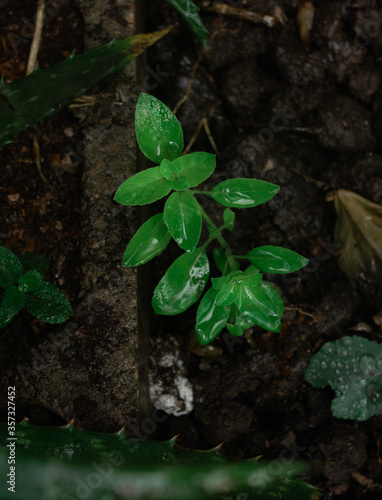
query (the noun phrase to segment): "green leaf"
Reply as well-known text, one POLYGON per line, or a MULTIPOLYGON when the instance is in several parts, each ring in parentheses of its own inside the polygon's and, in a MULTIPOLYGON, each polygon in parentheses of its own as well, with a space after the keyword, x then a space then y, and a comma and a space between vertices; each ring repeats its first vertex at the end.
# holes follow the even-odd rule
POLYGON ((114 197, 114 200, 124 205, 128 205, 132 206, 137 205, 143 205, 152 203, 160 199, 165 196, 170 192, 171 188, 169 181, 163 177, 160 171, 160 167, 153 167, 139 172, 125 181, 118 189, 114 197))
POLYGON ((255 274, 260 272, 260 269, 253 265, 250 265, 245 269, 244 274, 247 275, 255 274))
POLYGON ((138 230, 129 243, 126 249, 122 265, 127 267, 138 266, 143 264, 150 260, 162 252, 167 246, 171 239, 171 236, 163 219, 163 214, 159 213, 146 221, 138 230))
POLYGON ((234 323, 227 323, 226 327, 231 334, 235 336, 242 336, 245 330, 253 326, 256 323, 252 320, 239 311, 235 305, 233 305, 235 312, 234 323))
POLYGON ((231 210, 228 208, 224 210, 223 214, 223 218, 224 224, 229 231, 232 231, 234 226, 235 217, 235 213, 231 210))
POLYGON ((26 309, 33 315, 45 322, 53 324, 64 322, 72 315, 72 309, 69 301, 65 296, 54 284, 47 282, 43 282, 41 286, 35 291, 30 294, 26 295, 26 309))
POLYGON ((6 248, 0 245, 0 287, 4 289, 11 285, 16 283, 18 278, 20 277, 24 270, 19 259, 15 256, 13 252, 6 248))
POLYGON ((42 285, 43 281, 40 273, 32 270, 33 271, 28 271, 21 276, 18 280, 19 290, 22 292, 31 292, 36 290, 42 285))
POLYGON ((274 310, 278 315, 281 318, 284 312, 284 305, 283 301, 281 297, 277 291, 274 284, 270 282, 266 281, 262 281, 259 286, 266 292, 271 301, 273 305, 274 310))
POLYGON ((169 268, 158 284, 153 294, 152 305, 156 313, 164 315, 176 315, 186 310, 197 301, 206 285, 209 275, 209 262, 205 251, 198 248, 190 253, 185 253, 175 260, 169 268))
POLYGON ((219 291, 225 286, 233 279, 243 275, 242 271, 238 270, 230 273, 219 278, 212 278, 212 285, 214 289, 219 291))
POLYGON ((213 258, 216 265, 223 275, 228 272, 235 271, 239 270, 239 264, 235 258, 227 259, 226 252, 221 248, 215 248, 213 251, 213 258))
POLYGON ((52 114, 82 95, 105 78, 119 70, 138 56, 148 47, 168 33, 169 29, 149 34, 143 34, 112 41, 104 45, 94 48, 83 54, 77 55, 73 54, 65 60, 46 68, 38 68, 29 75, 19 79, 9 84, 2 80, 0 84, 0 91, 2 98, 0 102, 0 146, 11 142, 13 135, 36 123, 43 118, 52 114))
POLYGON ((223 329, 229 317, 230 311, 230 307, 220 306, 216 304, 217 291, 211 287, 202 298, 197 311, 196 322, 196 333, 200 344, 205 345, 211 342, 223 329))
POLYGON ((237 208, 248 208, 257 206, 271 199, 278 192, 280 187, 262 180, 241 178, 237 178, 235 179, 229 179, 220 183, 207 193, 211 196, 218 202, 226 207, 237 208))
POLYGON ((136 106, 135 119, 135 127, 137 139, 140 148, 144 155, 152 161, 159 164, 164 159, 173 160, 180 156, 182 152, 184 144, 183 139, 183 132, 180 124, 176 117, 168 107, 159 100, 149 94, 141 93, 136 106))
POLYGON ((298 270, 305 266, 310 262, 308 260, 292 250, 276 246, 261 246, 250 251, 246 256, 251 262, 253 264, 264 272, 278 274, 283 274, 293 272, 298 270))
POLYGON ((11 285, 5 290, 3 299, 2 303, 0 307, 0 328, 2 328, 11 322, 13 319, 24 306, 25 304, 25 297, 23 293, 15 287, 11 285))
POLYGON ((305 374, 305 378, 313 387, 322 388, 329 384, 335 392, 335 398, 332 403, 331 408, 334 416, 338 418, 349 419, 364 421, 375 415, 382 413, 382 345, 359 336, 345 336, 335 341, 325 343, 317 353, 312 356, 305 374))
POLYGON ((225 282, 222 287, 220 282, 221 278, 216 279, 214 284, 216 288, 216 286, 221 286, 217 296, 217 305, 223 306, 224 305, 229 305, 235 302, 240 301, 243 293, 247 293, 245 291, 246 288, 250 288, 258 285, 262 278, 262 274, 253 274, 246 276, 241 271, 239 272, 232 273, 231 278, 225 282))
POLYGON ((161 161, 160 170, 162 174, 169 182, 171 188, 177 191, 187 189, 189 186, 186 180, 183 176, 179 169, 175 164, 175 163, 165 159, 161 161))
POLYGON ((216 157, 212 154, 204 152, 195 152, 178 158, 173 162, 178 168, 188 185, 188 187, 195 187, 197 186, 211 176, 216 166, 216 157))
POLYGON ((252 321, 267 330, 274 332, 279 332, 281 327, 281 320, 269 291, 260 286, 256 286, 254 287, 244 287, 240 290, 240 294, 235 302, 239 310, 247 319, 252 321))
POLYGON ((164 209, 164 220, 172 237, 181 248, 187 251, 194 250, 198 243, 200 236, 202 224, 202 217, 199 204, 195 199, 193 195, 190 191, 173 192, 166 202, 164 209))
POLYGON ((207 31, 198 13, 198 9, 196 5, 190 0, 167 0, 169 4, 173 6, 184 19, 188 24, 192 30, 202 43, 204 48, 208 48, 207 31))

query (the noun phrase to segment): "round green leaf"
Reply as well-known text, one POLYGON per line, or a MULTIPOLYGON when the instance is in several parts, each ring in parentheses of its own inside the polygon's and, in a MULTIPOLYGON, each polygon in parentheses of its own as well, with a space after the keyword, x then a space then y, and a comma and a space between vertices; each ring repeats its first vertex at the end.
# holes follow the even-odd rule
POLYGON ((31 292, 36 290, 40 287, 43 282, 42 278, 40 273, 32 270, 33 271, 28 271, 21 276, 18 280, 19 290, 22 292, 31 292))
POLYGON ((222 306, 217 306, 216 301, 217 294, 218 292, 212 288, 210 288, 203 297, 198 307, 196 319, 196 333, 200 344, 205 345, 211 342, 223 329, 228 319, 230 312, 230 307, 222 306))
POLYGON ((320 388, 330 385, 335 392, 335 397, 331 406, 333 415, 338 418, 349 419, 364 421, 375 415, 382 413, 382 345, 378 343, 359 336, 345 336, 336 341, 326 342, 317 353, 312 356, 305 373, 305 379, 315 387, 320 388))
POLYGON ((235 208, 245 208, 254 207, 263 203, 271 199, 279 191, 280 187, 262 180, 242 178, 238 178, 234 179, 229 179, 220 183, 211 190, 208 194, 221 204, 227 207, 235 208))
POLYGON ((26 295, 26 309, 33 315, 45 322, 53 324, 64 322, 72 315, 72 309, 69 301, 65 296, 54 284, 47 282, 43 282, 41 286, 35 291, 30 294, 26 295))
POLYGON ((2 303, 0 307, 0 328, 2 328, 11 322, 12 320, 17 314, 25 305, 25 297, 23 293, 12 285, 5 290, 3 299, 2 303))
POLYGON ((122 265, 127 267, 138 266, 143 264, 150 260, 162 252, 167 246, 171 239, 171 236, 163 219, 163 214, 160 213, 147 220, 137 231, 129 243, 126 249, 122 265))
POLYGON ((153 167, 139 172, 125 181, 118 189, 114 197, 115 201, 124 205, 128 205, 132 206, 150 204, 160 199, 165 196, 170 192, 171 188, 169 181, 164 178, 161 173, 159 167, 153 167))
POLYGON ((184 146, 182 129, 180 123, 170 109, 159 100, 149 94, 141 93, 136 106, 135 119, 135 127, 137 140, 140 148, 144 155, 152 161, 158 164, 164 159, 173 160, 180 156, 184 146))
POLYGON ((276 274, 283 274, 293 272, 298 270, 305 266, 310 262, 308 260, 292 250, 276 246, 261 246, 250 251, 246 256, 251 262, 254 265, 264 272, 276 274))
POLYGON ((211 176, 216 166, 216 157, 212 154, 204 152, 196 152, 178 158, 173 162, 177 167, 186 181, 189 187, 195 187, 197 186, 211 176))
POLYGON ((20 277, 24 270, 22 265, 19 259, 15 256, 13 252, 6 248, 0 245, 0 287, 4 289, 11 285, 16 283, 18 278, 20 277))
POLYGON ((152 305, 157 314, 168 315, 175 315, 181 313, 189 308, 194 303, 198 300, 205 286, 209 276, 209 264, 206 252, 200 249, 196 249, 190 253, 184 253, 171 265, 156 287, 153 294, 152 305))
POLYGON ((200 237, 202 225, 202 217, 199 204, 195 199, 193 195, 190 191, 179 191, 171 194, 167 200, 164 209, 164 220, 172 237, 181 248, 187 251, 193 250, 197 245, 200 237))

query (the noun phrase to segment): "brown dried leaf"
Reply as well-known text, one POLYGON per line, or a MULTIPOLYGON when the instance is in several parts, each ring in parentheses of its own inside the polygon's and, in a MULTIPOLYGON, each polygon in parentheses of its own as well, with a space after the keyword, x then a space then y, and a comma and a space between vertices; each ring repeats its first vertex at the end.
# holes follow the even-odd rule
POLYGON ((382 206, 372 202, 351 191, 342 189, 337 191, 334 198, 337 215, 337 219, 335 227, 334 240, 341 245, 342 252, 338 260, 339 267, 343 273, 352 278, 361 279, 372 282, 379 282, 381 270, 382 250, 382 206))

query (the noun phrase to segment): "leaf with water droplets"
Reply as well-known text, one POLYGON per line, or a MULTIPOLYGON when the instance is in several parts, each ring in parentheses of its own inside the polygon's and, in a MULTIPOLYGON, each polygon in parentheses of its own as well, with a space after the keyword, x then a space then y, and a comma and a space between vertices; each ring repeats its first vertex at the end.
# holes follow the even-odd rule
POLYGON ((11 285, 16 283, 18 278, 20 277, 24 270, 22 265, 19 259, 15 256, 13 252, 6 248, 0 245, 0 287, 4 289, 11 285))
POLYGON ((375 415, 382 413, 382 345, 359 336, 344 337, 338 340, 325 343, 319 351, 312 356, 305 374, 306 380, 315 387, 321 388, 330 385, 335 392, 336 396, 331 405, 333 415, 338 418, 351 419, 363 421, 375 415))
POLYGON ((43 282, 41 286, 34 292, 26 294, 26 310, 41 320, 53 324, 60 323, 65 321, 72 315, 72 309, 69 301, 65 296, 54 284, 47 282, 43 282))
POLYGON ((198 300, 206 285, 209 275, 209 262, 205 251, 198 248, 189 253, 184 253, 174 261, 160 281, 154 291, 152 302, 152 306, 157 314, 168 315, 174 315, 182 313, 198 300))
POLYGON ((23 293, 12 285, 5 290, 3 300, 0 306, 0 328, 2 328, 11 322, 12 320, 24 306, 25 302, 25 297, 23 293))
POLYGON ((136 106, 135 119, 135 128, 137 140, 140 148, 144 155, 152 161, 159 164, 164 159, 172 161, 180 156, 182 152, 184 143, 183 138, 183 132, 180 124, 177 118, 167 106, 155 97, 145 93, 141 93, 136 106))

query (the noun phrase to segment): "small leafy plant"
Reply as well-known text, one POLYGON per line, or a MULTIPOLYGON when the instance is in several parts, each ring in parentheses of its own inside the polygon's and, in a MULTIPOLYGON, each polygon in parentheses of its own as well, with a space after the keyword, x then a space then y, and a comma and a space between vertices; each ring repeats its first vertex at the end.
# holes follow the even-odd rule
POLYGON ((312 356, 305 374, 306 380, 315 387, 320 388, 330 385, 336 394, 331 406, 332 412, 335 417, 363 421, 382 413, 382 345, 359 336, 345 336, 338 340, 325 343, 317 353, 312 356))
POLYGON ((199 299, 208 282, 210 271, 209 259, 206 252, 208 245, 217 239, 221 246, 213 251, 213 260, 223 276, 212 279, 212 285, 201 299, 196 318, 196 331, 199 342, 204 345, 210 342, 226 327, 232 335, 241 336, 246 329, 256 324, 272 332, 279 332, 284 308, 282 300, 272 283, 263 280, 262 272, 280 274, 296 271, 305 266, 309 261, 292 250, 274 246, 263 246, 255 248, 245 255, 234 255, 222 234, 223 230, 233 231, 235 216, 231 208, 248 208, 255 207, 271 199, 279 191, 279 186, 261 180, 242 178, 225 180, 208 192, 194 189, 212 175, 216 165, 215 155, 204 152, 197 152, 181 156, 184 144, 181 125, 169 108, 152 96, 142 93, 136 106, 135 125, 137 140, 143 154, 158 165, 140 172, 125 181, 118 189, 114 199, 124 205, 143 205, 152 203, 168 195, 163 212, 153 216, 140 227, 127 246, 122 265, 129 267, 142 265, 162 252, 173 237, 184 253, 173 262, 154 290, 152 304, 156 313, 164 315, 174 315, 184 312, 199 299), (197 194, 207 195, 225 207, 222 226, 217 227, 196 199, 197 194), (207 224, 209 237, 198 247, 203 221, 207 224), (240 270, 239 260, 248 260, 249 264, 244 271, 240 270))
POLYGON ((39 319, 52 324, 60 323, 66 321, 72 313, 72 309, 68 300, 62 292, 53 284, 43 280, 41 273, 35 270, 25 270, 22 264, 13 252, 6 248, 1 246, 0 249, 0 289, 4 290, 2 302, 0 306, 0 329, 9 324, 22 308, 26 308, 26 310, 39 319))

